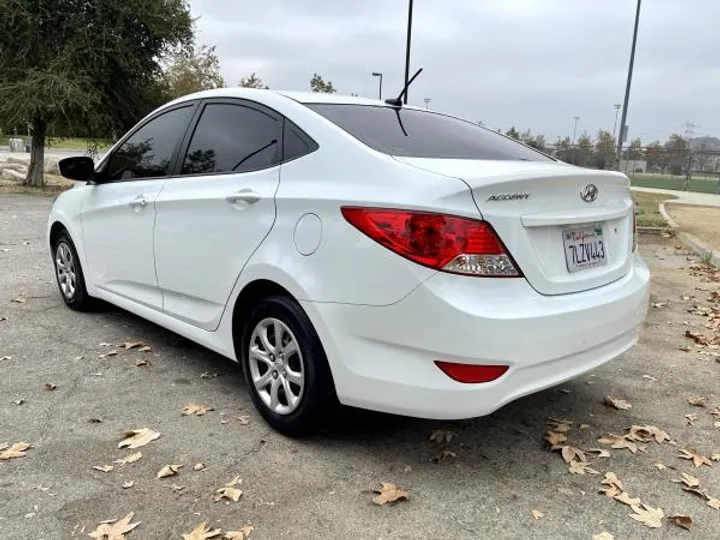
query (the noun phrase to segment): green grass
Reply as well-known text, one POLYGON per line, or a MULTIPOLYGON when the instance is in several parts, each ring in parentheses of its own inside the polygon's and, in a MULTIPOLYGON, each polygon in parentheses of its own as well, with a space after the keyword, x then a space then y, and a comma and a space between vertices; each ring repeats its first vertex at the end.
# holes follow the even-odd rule
MULTIPOLYGON (((656 174, 632 174, 630 177, 632 186, 676 190, 684 190, 685 177, 681 176, 664 175, 656 174)), ((719 186, 717 178, 704 177, 698 178, 693 177, 688 188, 689 191, 714 194, 718 193, 719 186)))
POLYGON ((637 226, 654 227, 666 227, 667 223, 659 212, 659 204, 667 200, 676 199, 677 197, 667 195, 641 192, 633 192, 632 194, 636 204, 637 226))

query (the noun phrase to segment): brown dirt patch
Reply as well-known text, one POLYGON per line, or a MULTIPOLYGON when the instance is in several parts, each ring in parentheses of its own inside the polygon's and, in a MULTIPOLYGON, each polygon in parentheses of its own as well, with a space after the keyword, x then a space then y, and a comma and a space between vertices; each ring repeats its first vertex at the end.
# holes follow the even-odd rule
POLYGON ((667 204, 666 209, 669 214, 680 226, 682 230, 694 235, 707 243, 715 250, 720 250, 720 208, 689 205, 667 204))

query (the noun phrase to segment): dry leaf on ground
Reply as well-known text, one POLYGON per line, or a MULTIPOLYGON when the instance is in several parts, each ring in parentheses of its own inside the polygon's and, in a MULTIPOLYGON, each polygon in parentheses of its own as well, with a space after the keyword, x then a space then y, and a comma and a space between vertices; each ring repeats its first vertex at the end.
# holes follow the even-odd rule
POLYGON ((223 540, 247 540, 250 536, 254 530, 254 527, 248 523, 242 527, 239 531, 229 531, 224 534, 223 540))
POLYGON ((693 406, 698 407, 705 407, 706 405, 706 398, 704 397, 695 397, 693 398, 688 398, 688 403, 693 406))
POLYGON ((114 466, 110 465, 95 465, 91 468, 93 469, 102 472, 106 473, 110 472, 114 470, 114 466))
POLYGON ((602 532, 593 536, 593 540, 615 540, 614 536, 611 534, 605 531, 602 532))
POLYGON ((608 450, 604 449, 597 448, 594 448, 586 450, 586 452, 597 453, 597 458, 608 458, 612 455, 611 454, 608 450))
POLYGON ((429 440, 440 443, 450 443, 451 441, 456 435, 453 431, 445 430, 434 430, 430 433, 429 440))
POLYGON ((170 464, 163 467, 157 474, 158 479, 174 476, 178 473, 179 469, 184 466, 181 464, 170 464))
POLYGON ((140 341, 134 341, 130 342, 123 342, 121 346, 126 350, 130 350, 130 349, 142 347, 146 345, 144 342, 140 341))
POLYGON ((564 434, 551 431, 548 431, 543 438, 546 441, 551 445, 554 450, 567 441, 567 437, 564 434))
POLYGON ((214 410, 214 408, 209 406, 199 405, 194 403, 190 403, 184 407, 181 414, 184 416, 188 416, 192 415, 201 416, 205 415, 208 412, 214 410))
POLYGON ((132 488, 135 484, 135 482, 133 481, 127 481, 123 483, 122 486, 123 489, 127 489, 132 488))
POLYGON ((196 463, 193 468, 195 472, 196 471, 205 471, 207 467, 203 463, 199 462, 200 463, 196 463))
POLYGON ((710 459, 713 461, 720 461, 720 453, 716 453, 712 454, 710 459))
POLYGON ((49 383, 45 383, 44 389, 47 391, 52 391, 56 390, 57 386, 55 384, 49 383))
POLYGON ((671 440, 668 433, 658 427, 650 425, 638 426, 640 425, 634 425, 629 428, 626 438, 636 441, 645 442, 650 442, 654 440, 655 442, 660 443, 671 440))
POLYGON ((574 460, 578 460, 582 462, 586 462, 587 460, 585 453, 581 450, 575 447, 568 445, 562 447, 561 454, 565 462, 569 463, 574 460))
POLYGON ((691 530, 692 522, 692 518, 687 515, 674 514, 676 515, 669 516, 667 519, 676 525, 685 529, 689 531, 691 530))
POLYGON ((430 461, 437 464, 445 460, 458 457, 456 453, 448 449, 443 449, 440 453, 430 458, 430 461))
POLYGON ((26 303, 26 299, 21 297, 19 297, 11 300, 11 303, 15 303, 22 304, 26 303))
POLYGON ((660 508, 654 508, 643 503, 642 506, 633 506, 632 508, 635 513, 628 515, 632 518, 651 528, 658 528, 662 527, 662 520, 664 516, 664 511, 660 508))
POLYGON ((135 513, 131 512, 123 518, 119 520, 110 520, 102 522, 95 531, 88 533, 90 537, 100 540, 125 540, 125 535, 137 527, 141 522, 130 523, 135 513))
POLYGON ((150 346, 148 345, 144 345, 138 349, 140 353, 141 352, 149 352, 152 350, 150 346))
POLYGON ((100 354, 99 357, 99 358, 103 359, 101 358, 113 357, 117 355, 119 353, 115 350, 111 350, 104 354, 100 354))
POLYGON ((128 463, 134 463, 140 460, 143 456, 142 452, 137 452, 126 457, 115 460, 114 459, 114 463, 120 465, 124 465, 128 463))
POLYGON ((571 461, 568 471, 572 474, 584 475, 585 473, 591 474, 599 474, 599 471, 591 468, 587 462, 577 461, 571 461))
POLYGON ((702 465, 712 466, 711 462, 708 458, 703 455, 698 453, 696 449, 692 448, 687 449, 681 449, 680 452, 679 458, 693 461, 696 468, 702 465))
POLYGON ((686 337, 693 340, 696 344, 705 346, 709 344, 708 340, 703 336, 699 334, 691 332, 690 330, 686 330, 685 334, 685 338, 686 337))
POLYGON ((151 430, 147 428, 141 428, 143 429, 133 430, 125 433, 124 438, 118 445, 118 448, 122 448, 126 447, 130 449, 138 448, 144 446, 160 437, 160 433, 151 430))
POLYGON ((373 491, 377 494, 374 498, 373 496, 372 502, 377 505, 384 505, 387 503, 393 503, 400 500, 409 500, 409 493, 406 491, 399 488, 394 484, 390 483, 382 483, 382 487, 373 491))
POLYGON ((242 490, 238 489, 234 487, 223 487, 216 490, 212 498, 213 502, 218 502, 224 499, 230 500, 236 502, 239 500, 242 495, 242 490))
POLYGON ((613 472, 607 472, 601 483, 607 487, 599 491, 609 497, 614 497, 619 494, 623 492, 623 487, 621 482, 613 472))
POLYGON ((183 540, 206 540, 219 537, 222 533, 220 529, 214 529, 207 524, 207 522, 200 522, 190 533, 182 534, 183 540))
POLYGON ((618 410, 630 410, 633 406, 628 402, 621 399, 617 399, 610 396, 606 396, 603 402, 604 405, 614 408, 618 410))
POLYGON ((569 420, 551 418, 548 419, 547 425, 551 426, 553 431, 560 433, 564 433, 568 432, 571 428, 573 422, 569 420))
POLYGON ((249 425, 250 421, 250 416, 246 415, 243 416, 235 417, 239 422, 242 425, 249 425))
POLYGON ((136 367, 142 367, 147 366, 150 364, 145 360, 141 359, 137 359, 135 363, 136 367))
POLYGON ((544 513, 536 509, 533 509, 532 511, 532 515, 535 520, 540 520, 543 516, 544 518, 544 513))
POLYGON ((706 505, 714 509, 720 510, 720 499, 712 498, 713 497, 709 498, 706 505))
POLYGON ((607 434, 602 437, 598 439, 598 443, 611 445, 611 448, 618 449, 627 449, 634 454, 636 453, 638 448, 635 443, 627 439, 627 437, 614 434, 607 434))
POLYGON ((698 420, 698 415, 694 413, 690 413, 692 414, 686 414, 685 417, 687 421, 687 425, 694 426, 694 422, 698 420))
POLYGON ((667 302, 653 302, 652 304, 651 302, 651 307, 658 309, 660 309, 664 308, 667 304, 667 302))
POLYGON ((685 486, 690 487, 699 487, 699 479, 695 477, 689 475, 685 473, 682 473, 682 479, 675 479, 671 480, 672 482, 685 484, 685 486))
POLYGON ((26 451, 32 446, 29 444, 21 441, 15 443, 8 447, 4 444, 5 448, 0 448, 0 460, 7 460, 11 459, 25 457, 26 455, 26 451))
POLYGON ((641 504, 640 498, 634 498, 630 496, 627 492, 623 492, 613 497, 617 501, 632 507, 641 504))
POLYGON ((720 407, 714 407, 712 411, 710 413, 715 419, 720 420, 720 407))
POLYGON ((655 467, 660 470, 666 470, 667 468, 667 466, 662 463, 658 463, 660 462, 656 463, 655 462, 654 467, 655 467))

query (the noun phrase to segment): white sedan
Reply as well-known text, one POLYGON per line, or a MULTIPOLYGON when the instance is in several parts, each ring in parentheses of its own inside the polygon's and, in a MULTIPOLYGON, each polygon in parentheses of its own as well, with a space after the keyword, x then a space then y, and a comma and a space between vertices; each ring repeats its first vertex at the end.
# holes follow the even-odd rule
POLYGON ((101 298, 241 363, 253 401, 268 423, 285 434, 300 435, 316 430, 338 403, 397 414, 438 419, 456 419, 487 415, 512 400, 571 379, 622 354, 636 343, 647 309, 649 273, 636 250, 633 203, 624 174, 572 167, 480 126, 450 116, 398 104, 335 95, 226 88, 184 96, 151 113, 116 144, 96 166, 87 156, 63 159, 61 173, 79 183, 55 199, 48 224, 48 238, 61 295, 68 306, 82 311, 101 298))

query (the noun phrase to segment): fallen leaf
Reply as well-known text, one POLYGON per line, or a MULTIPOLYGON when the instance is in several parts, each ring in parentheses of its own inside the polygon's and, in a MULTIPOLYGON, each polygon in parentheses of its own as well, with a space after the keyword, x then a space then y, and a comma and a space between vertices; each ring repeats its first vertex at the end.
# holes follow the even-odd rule
POLYGON ((552 418, 550 418, 547 424, 552 427, 552 431, 560 433, 566 433, 570 430, 572 425, 572 421, 566 420, 559 420, 552 418))
POLYGON ((152 350, 150 346, 149 345, 145 345, 139 348, 139 352, 149 352, 152 350))
POLYGON ((444 460, 457 457, 456 453, 448 449, 443 449, 440 453, 430 458, 430 461, 434 463, 439 463, 444 460))
POLYGON ((372 502, 377 505, 384 505, 387 503, 393 503, 399 500, 409 500, 409 496, 408 492, 399 488, 395 484, 389 483, 382 483, 382 487, 373 491, 377 494, 374 498, 373 496, 372 502))
POLYGON ((235 476, 232 480, 225 484, 225 487, 231 487, 242 484, 242 480, 239 476, 235 476))
POLYGON ((690 414, 686 414, 685 417, 687 421, 687 425, 694 426, 694 422, 698 420, 698 418, 699 418, 697 414, 692 413, 690 414))
POLYGON ((658 309, 660 309, 664 308, 667 304, 667 302, 654 302, 656 303, 651 303, 651 307, 658 309))
POLYGON ((689 531, 691 530, 692 522, 692 518, 687 515, 674 514, 676 515, 669 516, 667 519, 676 525, 685 529, 689 531))
POLYGON ((147 361, 142 359, 138 359, 135 363, 136 367, 139 367, 148 366, 148 362, 147 361))
POLYGON ((567 437, 563 434, 554 432, 552 431, 548 431, 543 438, 553 447, 553 449, 557 447, 563 443, 567 441, 567 437))
POLYGON ((127 489, 132 488, 135 484, 135 482, 133 481, 127 481, 123 483, 122 486, 123 489, 127 489))
POLYGON ((250 421, 250 416, 246 415, 243 416, 235 417, 239 422, 242 425, 249 425, 250 421))
POLYGON ((173 476, 177 475, 180 468, 184 466, 181 464, 171 464, 163 467, 157 474, 157 478, 159 479, 167 477, 173 476))
POLYGON ((238 489, 234 487, 223 487, 216 490, 212 498, 213 502, 218 502, 223 499, 227 499, 236 502, 239 500, 242 495, 242 490, 238 489))
POLYGON ((587 460, 585 453, 581 450, 570 445, 562 446, 561 454, 565 462, 569 463, 574 460, 578 460, 582 462, 586 462, 587 460))
POLYGON ((707 506, 708 506, 714 509, 720 510, 720 499, 710 498, 707 502, 707 506))
POLYGON ((19 406, 24 404, 25 402, 25 400, 21 398, 22 399, 20 399, 13 401, 13 404, 19 406))
POLYGON ((200 472, 200 471, 204 471, 206 470, 206 466, 202 463, 196 463, 193 468, 194 470, 200 472))
POLYGON ((143 429, 133 430, 125 433, 124 438, 118 445, 118 448, 126 447, 130 449, 138 448, 144 446, 160 437, 160 433, 151 430, 147 428, 141 428, 143 429))
POLYGON ((705 407, 706 405, 706 398, 704 397, 696 397, 694 398, 688 398, 688 403, 693 406, 698 407, 705 407))
POLYGON ((592 474, 599 474, 599 471, 591 468, 587 462, 577 461, 570 462, 569 471, 572 475, 573 474, 583 475, 587 473, 592 474))
POLYGON ((103 422, 102 418, 97 417, 93 417, 88 419, 88 423, 97 424, 103 423, 103 422))
POLYGON ((29 444, 21 441, 15 443, 10 446, 4 445, 4 448, 0 446, 0 460, 7 460, 11 459, 25 457, 26 455, 26 451, 32 446, 29 444))
POLYGON ((182 492, 185 488, 185 486, 182 486, 174 484, 170 487, 172 491, 177 493, 180 495, 184 494, 179 492, 182 492))
POLYGON ((141 341, 136 341, 132 342, 125 342, 121 345, 125 350, 129 350, 134 348, 143 347, 145 346, 145 343, 141 341))
POLYGON ((660 462, 654 464, 654 466, 660 470, 666 470, 667 468, 667 466, 662 463, 658 463, 660 462))
POLYGON ((706 457, 698 453, 696 449, 692 448, 688 449, 681 449, 680 452, 679 458, 688 460, 692 460, 696 468, 704 464, 711 467, 712 465, 711 461, 706 457))
POLYGON ((95 465, 91 468, 93 469, 102 472, 106 473, 110 472, 114 470, 114 466, 110 465, 95 465))
POLYGON ((656 377, 649 375, 645 374, 644 376, 643 374, 643 378, 648 380, 654 382, 658 380, 656 377))
POLYGON ((684 346, 679 346, 678 349, 679 350, 683 352, 690 352, 691 348, 687 345, 682 345, 684 346))
POLYGON ((618 449, 627 449, 634 454, 637 452, 637 446, 634 442, 630 441, 624 436, 613 434, 608 434, 598 439, 598 443, 611 445, 611 448, 618 449))
POLYGON ((633 506, 632 508, 635 513, 628 515, 632 518, 651 528, 658 528, 662 527, 662 520, 664 516, 662 509, 658 508, 654 508, 643 503, 642 506, 633 506))
POLYGON ((631 440, 643 442, 650 442, 654 440, 655 442, 660 443, 671 440, 670 439, 669 435, 663 430, 655 426, 649 425, 640 426, 638 425, 633 425, 628 429, 628 433, 625 437, 631 440))
POLYGON ((618 399, 608 396, 606 396, 603 402, 604 405, 614 408, 618 410, 630 410, 633 406, 628 402, 622 399, 618 399))
POLYGON ((720 407, 714 407, 712 411, 710 413, 715 419, 720 420, 720 407))
POLYGON ((223 540, 247 540, 255 529, 251 524, 246 524, 238 531, 229 531, 224 534, 223 540))
POLYGON ((689 492, 700 497, 700 498, 704 500, 708 500, 710 497, 707 495, 706 490, 702 490, 696 487, 685 487, 685 485, 682 489, 687 492, 689 492))
POLYGON ((591 426, 589 424, 583 423, 579 425, 579 429, 587 429, 591 426))
POLYGON ((26 299, 21 297, 19 297, 11 300, 12 304, 13 303, 23 304, 26 303, 26 299))
POLYGON ((712 454, 710 459, 713 461, 720 461, 720 453, 716 453, 712 454))
POLYGON ((442 442, 449 443, 456 435, 454 432, 446 430, 433 430, 430 435, 430 440, 435 442, 444 443, 442 442))
POLYGON ((44 389, 46 390, 44 391, 53 391, 58 387, 54 384, 50 383, 45 383, 44 389))
POLYGON ((597 453, 597 458, 607 458, 611 457, 611 453, 607 450, 598 448, 594 448, 586 450, 586 452, 597 453))
POLYGON ((682 473, 682 479, 675 479, 671 480, 672 482, 685 484, 688 487, 699 487, 699 479, 695 477, 689 475, 685 473, 682 473))
POLYGON ((611 534, 607 532, 603 531, 603 532, 593 536, 593 540, 615 540, 614 536, 611 534))
POLYGON ((227 419, 222 419, 220 422, 221 425, 225 425, 229 423, 230 421, 227 419))
POLYGON ((192 415, 201 416, 205 415, 208 412, 214 410, 213 407, 206 406, 193 403, 190 403, 184 407, 181 414, 184 416, 188 416, 192 415))
POLYGON ((104 354, 100 354, 99 357, 100 358, 115 357, 118 353, 119 352, 115 350, 111 350, 104 354))
POLYGON ((125 540, 125 535, 137 527, 141 522, 130 524, 135 513, 131 512, 123 518, 119 520, 110 520, 102 522, 95 531, 88 533, 90 537, 101 540, 125 540))
POLYGON ((613 497, 617 501, 632 507, 641 504, 640 498, 632 498, 627 492, 623 492, 613 497))
POLYGON ((205 540, 218 537, 222 534, 221 529, 214 529, 207 524, 207 522, 200 522, 190 533, 182 534, 183 540, 205 540))
POLYGON ((12 360, 12 356, 6 356, 8 355, 0 357, 0 361, 7 361, 12 360))
POLYGON ((120 465, 124 465, 130 463, 134 463, 140 460, 143 456, 142 452, 137 452, 123 458, 120 458, 114 461, 114 463, 120 465))
POLYGON ((544 518, 544 513, 536 509, 533 509, 532 511, 532 515, 535 520, 540 520, 543 516, 544 518))
POLYGON ((690 330, 686 330, 684 335, 688 338, 693 340, 692 341, 699 345, 703 345, 704 346, 709 345, 709 343, 705 337, 699 334, 691 332, 690 330))
POLYGON ((621 482, 613 472, 607 472, 604 478, 601 482, 602 485, 609 486, 599 491, 609 497, 615 497, 623 492, 623 487, 621 482))

